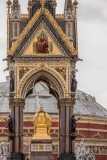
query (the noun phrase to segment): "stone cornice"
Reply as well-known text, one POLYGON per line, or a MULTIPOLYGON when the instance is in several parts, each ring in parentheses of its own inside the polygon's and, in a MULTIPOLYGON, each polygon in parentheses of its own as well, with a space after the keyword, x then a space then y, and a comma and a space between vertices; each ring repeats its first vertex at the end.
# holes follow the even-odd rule
MULTIPOLYGON (((78 128, 77 126, 77 131, 85 131, 92 132, 90 131, 95 132, 93 131, 100 132, 107 132, 107 131, 106 127, 105 129, 98 129, 94 128, 96 129, 91 128, 91 124, 90 123, 90 127, 78 128)), ((77 123, 78 123, 78 122, 77 121, 77 123)))
POLYGON ((44 56, 38 57, 31 57, 27 56, 29 57, 19 57, 15 58, 15 60, 16 62, 21 61, 21 62, 32 61, 44 62, 49 61, 56 61, 54 62, 59 61, 69 61, 73 59, 71 57, 71 59, 68 57, 66 57, 62 56, 64 57, 59 56, 55 57, 57 56, 49 57, 51 56, 43 57, 44 56))
POLYGON ((75 116, 78 117, 76 118, 81 117, 79 121, 77 122, 80 123, 89 123, 92 124, 90 123, 95 124, 106 124, 107 122, 107 118, 98 117, 92 116, 83 116, 79 115, 81 116, 75 116))
MULTIPOLYGON (((96 147, 100 141, 101 144, 102 142, 104 146, 105 143, 107 146, 107 139, 103 139, 95 138, 83 138, 86 143, 93 143, 96 147), (96 142, 98 143, 95 143, 96 142)), ((76 142, 79 141, 81 141, 81 138, 76 138, 76 142)), ((100 144, 99 145, 100 147, 100 144)))

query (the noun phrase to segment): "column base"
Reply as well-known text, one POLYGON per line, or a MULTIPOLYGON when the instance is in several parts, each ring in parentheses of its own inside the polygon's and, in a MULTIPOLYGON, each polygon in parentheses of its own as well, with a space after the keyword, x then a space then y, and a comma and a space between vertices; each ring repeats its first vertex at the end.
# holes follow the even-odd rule
POLYGON ((59 160, 76 160, 76 156, 75 153, 69 154, 71 153, 64 153, 60 154, 60 155, 58 159, 59 160))
POLYGON ((25 160, 25 157, 23 153, 12 153, 11 155, 11 159, 9 160, 25 160))

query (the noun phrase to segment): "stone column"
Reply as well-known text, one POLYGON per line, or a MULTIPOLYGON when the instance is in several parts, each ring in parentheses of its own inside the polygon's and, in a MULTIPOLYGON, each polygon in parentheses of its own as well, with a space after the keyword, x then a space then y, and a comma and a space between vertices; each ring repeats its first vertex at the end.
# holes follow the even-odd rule
POLYGON ((11 97, 10 96, 9 103, 11 110, 11 114, 13 121, 14 136, 12 141, 11 142, 11 143, 12 148, 11 146, 12 151, 11 149, 12 156, 12 160, 23 160, 23 109, 25 104, 25 100, 21 98, 17 98, 11 97))
POLYGON ((59 116, 60 120, 60 124, 59 128, 60 132, 60 154, 59 159, 62 160, 76 160, 74 152, 74 141, 73 143, 74 139, 71 136, 71 118, 73 114, 73 110, 75 103, 75 93, 74 95, 72 94, 71 98, 66 98, 60 99, 60 109, 59 107, 60 113, 59 111, 60 115, 59 116))

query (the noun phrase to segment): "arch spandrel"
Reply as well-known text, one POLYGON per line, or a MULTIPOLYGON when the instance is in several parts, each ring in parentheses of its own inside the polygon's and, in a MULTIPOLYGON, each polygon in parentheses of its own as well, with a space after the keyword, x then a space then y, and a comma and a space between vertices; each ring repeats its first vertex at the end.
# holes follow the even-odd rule
POLYGON ((52 92, 53 89, 53 93, 55 91, 58 95, 61 98, 68 97, 68 86, 67 86, 65 81, 58 72, 54 70, 44 66, 43 66, 36 68, 29 71, 24 76, 21 80, 19 84, 17 89, 16 96, 17 97, 25 98, 28 92, 32 89, 35 84, 36 83, 40 81, 44 81, 49 87, 52 92))

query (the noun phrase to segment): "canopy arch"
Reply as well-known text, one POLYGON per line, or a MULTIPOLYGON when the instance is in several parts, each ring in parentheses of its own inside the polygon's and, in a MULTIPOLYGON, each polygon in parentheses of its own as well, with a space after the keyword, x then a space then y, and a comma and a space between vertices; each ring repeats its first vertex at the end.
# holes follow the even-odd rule
POLYGON ((51 69, 47 67, 38 67, 38 68, 30 70, 22 79, 19 85, 18 90, 18 96, 22 98, 26 98, 27 94, 31 93, 34 85, 40 81, 41 81, 45 82, 48 86, 50 90, 50 93, 55 94, 53 95, 57 98, 64 98, 68 89, 66 86, 66 84, 63 78, 60 74, 53 69, 51 69))

